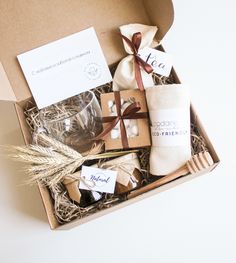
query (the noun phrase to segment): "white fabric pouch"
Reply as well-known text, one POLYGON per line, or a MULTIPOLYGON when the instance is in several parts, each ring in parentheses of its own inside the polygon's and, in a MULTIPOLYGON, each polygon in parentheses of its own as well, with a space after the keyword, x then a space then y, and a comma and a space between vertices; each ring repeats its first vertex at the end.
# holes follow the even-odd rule
MULTIPOLYGON (((123 42, 125 50, 129 55, 120 61, 115 72, 113 82, 113 90, 116 91, 130 89, 137 89, 138 87, 135 75, 135 61, 134 52, 123 38, 123 42)), ((153 39, 157 31, 157 26, 151 26, 139 24, 127 24, 129 25, 124 25, 120 27, 120 31, 122 35, 132 41, 133 35, 139 32, 141 33, 141 42, 138 48, 137 52, 142 49, 146 47, 150 47, 153 41, 153 39)), ((144 88, 151 87, 154 85, 152 78, 152 74, 148 74, 142 67, 140 67, 141 75, 144 88)))
POLYGON ((160 85, 146 89, 146 96, 150 119, 152 144, 150 156, 150 173, 159 176, 168 174, 174 171, 186 163, 191 157, 190 125, 190 98, 188 89, 184 86, 180 84, 174 84, 170 85, 160 85))

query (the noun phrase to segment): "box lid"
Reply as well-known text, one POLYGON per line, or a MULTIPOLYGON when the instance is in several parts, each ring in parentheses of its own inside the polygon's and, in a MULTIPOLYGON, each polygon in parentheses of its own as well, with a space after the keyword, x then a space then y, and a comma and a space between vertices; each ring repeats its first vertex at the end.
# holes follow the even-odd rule
POLYGON ((21 101, 29 98, 31 95, 29 88, 17 60, 16 56, 20 54, 53 41, 80 31, 91 26, 95 28, 97 34, 102 48, 109 65, 118 62, 125 54, 121 38, 117 33, 119 26, 130 23, 140 23, 150 25, 157 25, 158 31, 154 41, 160 41, 164 36, 172 25, 174 14, 173 5, 171 0, 118 0, 101 0, 97 1, 91 0, 82 1, 74 0, 60 0, 62 1, 52 0, 48 1, 26 0, 17 1, 13 0, 0 0, 0 34, 1 38, 0 51, 0 100, 10 100, 21 101))

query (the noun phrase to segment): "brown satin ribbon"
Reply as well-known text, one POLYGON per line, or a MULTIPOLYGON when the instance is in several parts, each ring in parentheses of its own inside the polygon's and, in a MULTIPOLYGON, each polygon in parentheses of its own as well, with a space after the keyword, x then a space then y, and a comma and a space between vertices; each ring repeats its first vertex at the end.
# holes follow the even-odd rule
POLYGON ((94 138, 94 140, 99 140, 106 136, 120 121, 120 128, 122 145, 124 149, 130 148, 129 147, 128 140, 125 126, 124 121, 124 119, 143 119, 148 117, 148 116, 147 112, 142 112, 138 113, 138 112, 141 108, 140 104, 139 102, 135 102, 130 105, 124 110, 123 114, 122 115, 121 108, 121 101, 120 92, 115 90, 114 94, 115 102, 117 110, 117 116, 111 116, 103 117, 102 120, 103 123, 110 123, 105 128, 99 135, 94 138))
POLYGON ((140 57, 138 53, 139 48, 141 43, 142 37, 141 32, 136 32, 138 33, 134 33, 132 37, 132 41, 125 36, 121 34, 121 36, 127 44, 131 49, 133 53, 134 59, 135 74, 135 78, 137 82, 138 87, 142 92, 144 89, 141 72, 141 66, 148 74, 152 73, 153 69, 151 66, 142 59, 140 57))

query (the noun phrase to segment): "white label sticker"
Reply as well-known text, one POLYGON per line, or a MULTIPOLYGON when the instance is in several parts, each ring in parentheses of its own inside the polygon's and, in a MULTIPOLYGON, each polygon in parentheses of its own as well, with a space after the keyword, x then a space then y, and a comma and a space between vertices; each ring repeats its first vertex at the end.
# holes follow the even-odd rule
POLYGON ((105 169, 96 168, 87 166, 82 166, 81 177, 80 183, 79 185, 79 189, 82 189, 94 191, 109 193, 114 193, 117 175, 118 172, 116 171, 105 169))
POLYGON ((173 63, 172 61, 172 57, 168 54, 164 52, 154 49, 147 47, 139 51, 139 54, 142 59, 150 65, 152 66, 154 72, 163 76, 169 77, 172 67, 173 63))
POLYGON ((190 115, 189 108, 184 109, 166 109, 155 111, 149 111, 150 116, 151 124, 152 146, 179 146, 188 145, 190 142, 190 115))

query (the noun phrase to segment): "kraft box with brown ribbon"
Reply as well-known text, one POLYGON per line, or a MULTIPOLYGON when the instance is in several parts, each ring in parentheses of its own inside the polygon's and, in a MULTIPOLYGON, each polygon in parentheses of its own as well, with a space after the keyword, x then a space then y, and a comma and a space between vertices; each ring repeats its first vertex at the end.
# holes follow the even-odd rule
POLYGON ((141 91, 137 90, 127 90, 123 91, 117 91, 110 93, 106 93, 101 95, 101 102, 104 130, 97 138, 103 138, 105 141, 105 146, 106 150, 123 149, 145 147, 151 145, 150 134, 148 120, 147 106, 146 102, 145 93, 141 91))
POLYGON ((1 37, 0 54, 0 100, 14 101, 16 113, 26 146, 14 148, 22 151, 19 156, 27 157, 30 165, 28 171, 32 171, 28 182, 36 181, 51 229, 69 229, 158 193, 213 170, 219 164, 219 158, 193 106, 188 102, 188 135, 188 148, 179 146, 178 136, 183 134, 169 130, 163 135, 156 123, 173 117, 181 124, 183 110, 180 106, 180 98, 168 93, 168 100, 163 98, 164 94, 159 95, 163 88, 168 91, 181 83, 173 67, 168 76, 155 71, 155 60, 151 60, 158 51, 164 51, 161 42, 173 23, 174 11, 172 0, 105 0, 95 1, 91 0, 81 1, 71 0, 69 5, 67 0, 35 1, 0 0, 0 33, 1 37), (52 107, 47 100, 53 97, 56 111, 39 110, 36 105, 38 100, 29 86, 32 81, 37 84, 44 106, 52 107), (115 191, 99 191, 93 187, 113 179, 115 171, 118 178, 113 185, 115 191), (185 152, 189 153, 191 139, 192 157, 175 167, 169 165, 177 164, 185 152), (95 41, 85 35, 84 41, 76 37, 89 31, 94 33, 95 41), (91 189, 85 189, 84 185, 78 189, 78 185, 63 180, 67 178, 73 181, 79 180, 91 189), (71 46, 63 52, 55 52, 54 44, 63 43, 59 48, 71 46), (46 76, 50 76, 50 85, 41 85, 36 78, 44 81, 46 76), (61 104, 60 92, 73 97, 61 104), (125 174, 130 184, 120 184, 120 176, 125 174), (97 168, 105 170, 100 176, 92 174, 97 168), (86 104, 84 112, 78 106, 77 101, 86 104), (35 65, 32 64, 32 54, 37 55, 38 60, 34 58, 35 65), (48 53, 41 47, 52 47, 48 53), (94 50, 99 54, 100 59, 95 59, 94 50), (63 123, 61 118, 51 121, 63 113, 63 123), (105 140, 105 148, 100 144, 100 140, 105 140), (90 148, 83 151, 78 148, 83 146, 90 148), (99 48, 93 48, 94 44, 99 44, 99 48), (79 79, 83 75, 86 82, 79 79), (146 56, 151 50, 152 56, 146 56), (152 130, 152 141, 149 137, 152 130), (30 53, 34 50, 42 52, 30 53), (77 136, 73 136, 73 132, 77 132, 77 136), (175 143, 173 148, 169 142, 175 143), (74 113, 75 105, 78 109, 74 113), (54 130, 59 131, 53 135, 54 130), (63 83, 65 88, 60 88, 63 83), (112 172, 108 177, 107 172, 112 172), (110 72, 113 78, 111 82, 110 72))

